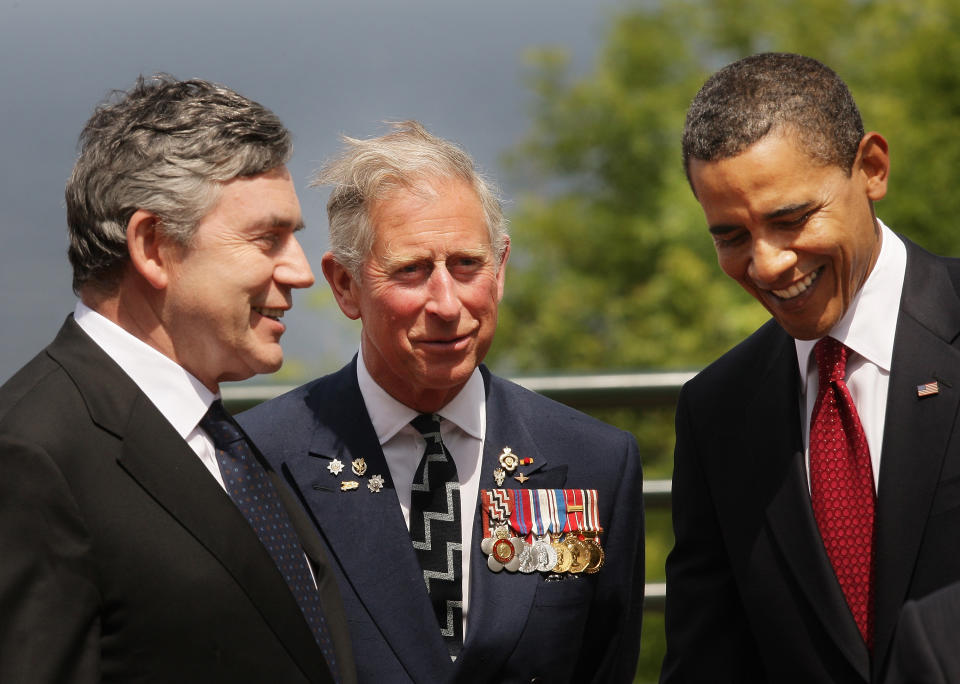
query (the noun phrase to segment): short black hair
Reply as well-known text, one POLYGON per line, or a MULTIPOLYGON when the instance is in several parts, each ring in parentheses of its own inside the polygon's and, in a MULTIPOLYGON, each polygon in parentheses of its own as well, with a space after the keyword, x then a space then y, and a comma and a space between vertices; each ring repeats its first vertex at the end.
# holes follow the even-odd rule
POLYGON ((798 137, 800 143, 812 157, 828 165, 836 165, 850 174, 864 130, 860 113, 847 86, 833 70, 815 59, 790 53, 763 53, 747 57, 728 65, 709 78, 694 98, 687 112, 682 144, 684 169, 689 177, 690 160, 713 161, 736 156, 774 130, 786 128, 798 137))

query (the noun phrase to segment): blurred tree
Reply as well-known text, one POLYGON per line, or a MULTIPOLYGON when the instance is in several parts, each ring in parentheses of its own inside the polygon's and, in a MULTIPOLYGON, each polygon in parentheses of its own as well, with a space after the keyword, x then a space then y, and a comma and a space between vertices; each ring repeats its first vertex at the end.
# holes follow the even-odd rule
POLYGON ((953 172, 960 161, 960 41, 960 1, 922 0, 912 3, 884 3, 861 0, 664 0, 640 3, 613 19, 606 44, 592 74, 574 79, 563 51, 544 48, 531 54, 528 78, 533 93, 532 126, 526 139, 508 155, 507 166, 523 189, 512 216, 514 250, 498 337, 489 359, 501 370, 516 372, 601 369, 699 367, 716 357, 766 320, 766 312, 720 272, 700 209, 689 190, 680 161, 679 143, 686 106, 706 77, 721 65, 750 53, 767 50, 797 51, 820 59, 841 73, 860 105, 867 128, 882 131, 892 145, 893 169, 890 193, 877 210, 889 225, 939 253, 960 253, 960 234, 950 224, 960 210, 960 193, 952 192, 953 172))
MULTIPOLYGON (((878 205, 878 213, 893 229, 942 254, 960 254, 960 232, 952 226, 960 212, 960 195, 952 186, 960 160, 960 3, 956 0, 915 0, 909 4, 862 0, 638 0, 612 18, 606 43, 591 74, 574 76, 562 51, 544 48, 532 53, 527 77, 533 94, 532 124, 526 139, 508 154, 507 167, 523 188, 512 214, 513 252, 498 334, 488 361, 500 371, 522 373, 560 371, 702 367, 763 323, 767 313, 719 270, 700 209, 687 186, 680 159, 680 139, 686 107, 705 79, 720 66, 751 53, 774 50, 803 53, 831 65, 849 85, 861 109, 867 130, 878 130, 889 140, 893 165, 888 198, 878 205)), ((600 416, 636 433, 643 449, 648 476, 665 477, 670 468, 672 410, 637 415, 625 410, 600 416)), ((655 681, 662 650, 662 620, 652 615, 644 627, 644 648, 637 682, 655 681)), ((669 546, 669 530, 650 530, 657 539, 648 563, 649 579, 662 578, 662 549, 669 546)))

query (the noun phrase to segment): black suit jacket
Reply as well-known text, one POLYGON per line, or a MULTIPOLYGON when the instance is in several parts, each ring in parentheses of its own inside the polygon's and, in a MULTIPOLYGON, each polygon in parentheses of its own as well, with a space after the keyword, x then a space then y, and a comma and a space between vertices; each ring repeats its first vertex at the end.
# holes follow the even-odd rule
POLYGON ((531 476, 524 486, 509 478, 505 488, 597 488, 606 564, 598 573, 548 583, 542 575, 490 571, 479 548, 482 537, 479 512, 475 518, 470 556, 470 596, 467 637, 459 659, 452 665, 441 638, 384 457, 359 390, 355 361, 343 369, 239 415, 240 423, 260 445, 269 461, 289 478, 308 508, 323 538, 341 585, 361 682, 429 684, 483 682, 502 684, 525 682, 632 682, 635 672, 639 644, 644 576, 642 474, 635 440, 629 434, 493 376, 481 367, 487 395, 487 420, 480 489, 496 487, 492 476, 501 450, 507 446, 522 457, 533 457, 533 466, 520 468, 531 476), (340 492, 339 480, 351 479, 349 463, 359 456, 367 461, 367 476, 356 491, 340 492), (382 492, 369 492, 365 479, 379 473, 387 480, 382 492), (347 464, 347 474, 337 479, 326 468, 334 457, 347 464))
MULTIPOLYGON (((4 684, 83 682, 330 682, 327 665, 285 582, 249 524, 186 443, 131 380, 70 318, 52 343, 0 389, 0 679, 4 684)), ((352 659, 335 582, 305 515, 282 481, 273 474, 313 564, 346 681, 352 681, 352 659)))
POLYGON ((900 607, 908 598, 919 597, 960 578, 960 437, 956 427, 960 392, 960 263, 934 256, 907 241, 907 266, 894 343, 878 488, 876 559, 875 647, 872 659, 858 632, 824 550, 810 505, 799 420, 799 374, 793 340, 772 320, 684 386, 678 405, 673 501, 676 544, 667 561, 666 623, 668 646, 661 682, 863 683, 880 681, 900 607), (938 380, 939 394, 919 399, 916 386, 938 380))
POLYGON ((956 583, 915 601, 909 601, 904 605, 896 630, 885 684, 950 684, 960 681, 960 651, 957 644, 960 633, 960 583, 956 583))

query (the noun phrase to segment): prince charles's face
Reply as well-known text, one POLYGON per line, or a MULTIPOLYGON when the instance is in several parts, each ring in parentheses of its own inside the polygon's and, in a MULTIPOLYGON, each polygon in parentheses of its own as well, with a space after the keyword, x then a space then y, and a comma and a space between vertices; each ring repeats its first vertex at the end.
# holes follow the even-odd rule
MULTIPOLYGON (((343 297, 337 298, 346 315, 363 320, 362 347, 364 361, 376 382, 401 403, 425 412, 441 408, 460 391, 489 349, 495 333, 498 305, 502 297, 507 250, 500 259, 493 251, 482 206, 474 190, 461 180, 435 179, 412 189, 399 189, 376 203, 370 212, 375 235, 371 253, 363 264, 360 281, 350 278, 343 297)), ((324 272, 330 278, 327 259, 324 272)))

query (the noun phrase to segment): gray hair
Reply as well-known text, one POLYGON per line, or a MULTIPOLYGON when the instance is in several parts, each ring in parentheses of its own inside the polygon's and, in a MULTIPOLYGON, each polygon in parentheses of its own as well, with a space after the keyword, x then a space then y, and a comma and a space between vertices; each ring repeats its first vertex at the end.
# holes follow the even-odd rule
POLYGON ((713 161, 736 156, 772 131, 789 128, 812 158, 850 173, 864 132, 860 113, 847 86, 833 70, 813 58, 787 53, 764 53, 746 57, 723 68, 709 78, 695 97, 687 113, 682 145, 684 167, 689 177, 690 160, 713 161))
POLYGON ((70 243, 68 254, 73 270, 73 289, 77 293, 88 284, 107 291, 114 290, 129 258, 126 242, 126 226, 134 213, 141 209, 157 214, 161 231, 187 247, 200 220, 213 208, 219 198, 220 184, 238 177, 254 176, 285 164, 293 151, 289 132, 271 111, 223 86, 201 80, 178 81, 163 73, 147 80, 141 76, 128 92, 117 91, 96 109, 79 136, 79 155, 65 190, 70 243))
POLYGON ((392 124, 392 132, 384 136, 362 140, 344 136, 345 149, 339 157, 328 163, 314 177, 311 186, 334 185, 327 204, 331 248, 334 258, 357 279, 361 279, 361 267, 373 247, 374 232, 370 214, 373 203, 399 189, 420 190, 433 179, 459 179, 474 189, 483 209, 490 241, 499 270, 507 242, 507 231, 500 201, 491 183, 478 172, 472 159, 462 149, 450 142, 430 134, 416 120, 392 124))

